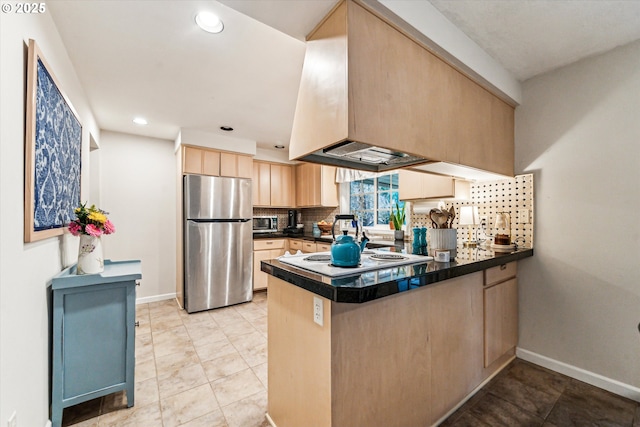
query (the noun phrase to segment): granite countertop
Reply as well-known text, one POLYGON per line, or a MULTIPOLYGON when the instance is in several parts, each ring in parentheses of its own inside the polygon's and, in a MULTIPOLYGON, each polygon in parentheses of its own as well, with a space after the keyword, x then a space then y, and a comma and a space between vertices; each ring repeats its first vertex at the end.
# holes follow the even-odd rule
POLYGON ((276 239, 283 238, 300 239, 304 240, 321 242, 326 243, 332 243, 333 240, 330 234, 319 237, 315 237, 311 234, 291 235, 286 235, 281 232, 276 233, 253 233, 253 240, 266 239, 276 239))
MULTIPOLYGON (((362 303, 464 275, 533 256, 533 248, 520 248, 511 252, 498 252, 480 247, 474 248, 466 248, 458 247, 456 259, 447 263, 428 261, 422 264, 392 267, 345 277, 333 278, 303 270, 280 262, 276 259, 261 262, 261 270, 273 276, 333 301, 349 303, 362 303)), ((388 250, 402 252, 401 246, 391 246, 388 250)), ((405 247, 410 248, 410 244, 405 247)))

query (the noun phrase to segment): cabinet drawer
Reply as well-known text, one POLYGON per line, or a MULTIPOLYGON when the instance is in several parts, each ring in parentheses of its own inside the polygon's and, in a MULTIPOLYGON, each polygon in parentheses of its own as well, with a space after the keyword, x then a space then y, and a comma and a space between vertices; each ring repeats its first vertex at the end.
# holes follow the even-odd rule
POLYGON ((509 263, 487 269, 485 271, 485 278, 484 282, 485 286, 492 285, 506 280, 510 278, 516 277, 517 269, 517 261, 509 263))
POLYGON ((303 244, 302 252, 307 253, 312 253, 317 251, 315 242, 308 242, 304 241, 303 244))
POLYGON ((285 239, 275 239, 273 240, 254 240, 253 247, 254 251, 260 250, 283 249, 285 248, 285 239))
POLYGON ((303 242, 302 240, 290 239, 289 242, 290 251, 293 253, 294 253, 299 250, 302 251, 303 249, 303 242))
POLYGON ((331 249, 331 244, 327 243, 316 243, 316 248, 317 252, 329 252, 331 249))

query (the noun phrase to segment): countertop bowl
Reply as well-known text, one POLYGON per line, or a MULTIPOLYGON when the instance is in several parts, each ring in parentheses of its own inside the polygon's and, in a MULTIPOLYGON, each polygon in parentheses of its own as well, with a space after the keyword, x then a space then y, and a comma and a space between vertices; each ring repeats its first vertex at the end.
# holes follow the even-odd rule
POLYGON ((329 224, 318 224, 318 228, 324 233, 330 233, 333 225, 332 223, 327 223, 329 224))

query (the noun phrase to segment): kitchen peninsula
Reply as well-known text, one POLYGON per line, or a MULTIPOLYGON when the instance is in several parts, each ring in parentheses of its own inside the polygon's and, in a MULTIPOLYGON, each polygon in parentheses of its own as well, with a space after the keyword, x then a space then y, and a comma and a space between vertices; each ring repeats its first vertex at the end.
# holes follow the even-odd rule
POLYGON ((517 294, 516 267, 517 261, 533 255, 533 249, 521 249, 508 253, 495 253, 489 250, 459 248, 456 260, 450 263, 426 262, 389 267, 383 266, 378 270, 339 277, 328 277, 298 268, 276 260, 262 261, 262 271, 269 273, 268 326, 268 416, 276 427, 307 425, 322 426, 419 426, 433 425, 446 416, 514 358, 517 341, 517 294), (322 314, 313 311, 319 303, 322 314))

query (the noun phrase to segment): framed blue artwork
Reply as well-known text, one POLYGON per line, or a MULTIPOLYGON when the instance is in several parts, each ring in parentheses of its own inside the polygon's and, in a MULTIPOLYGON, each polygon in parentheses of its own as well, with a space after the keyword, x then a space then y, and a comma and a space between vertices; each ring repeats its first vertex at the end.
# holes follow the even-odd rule
POLYGON ((80 202, 82 127, 79 118, 68 99, 62 91, 59 83, 34 40, 30 40, 28 50, 25 155, 25 219, 24 242, 31 242, 62 234, 67 224, 75 217, 74 210, 80 202))

